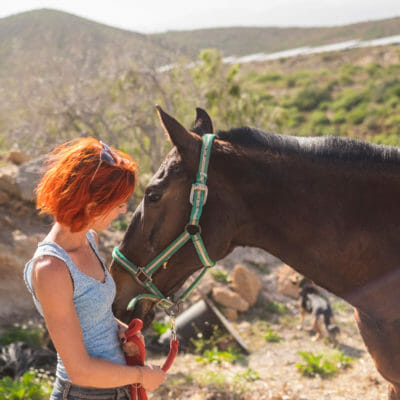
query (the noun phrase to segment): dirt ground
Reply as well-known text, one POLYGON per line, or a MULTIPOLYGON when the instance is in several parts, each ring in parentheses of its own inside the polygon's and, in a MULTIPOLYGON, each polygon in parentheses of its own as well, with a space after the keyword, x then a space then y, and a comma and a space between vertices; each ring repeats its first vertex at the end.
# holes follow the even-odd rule
MULTIPOLYGON (((376 370, 370 356, 367 352, 359 334, 354 320, 352 307, 335 296, 328 294, 335 314, 335 321, 341 331, 338 339, 339 343, 336 348, 327 340, 312 341, 312 331, 298 329, 299 317, 295 300, 277 293, 276 288, 276 271, 280 265, 279 261, 268 258, 260 263, 264 253, 253 250, 253 255, 259 256, 258 262, 251 261, 263 270, 260 275, 263 282, 263 290, 257 303, 250 312, 242 314, 234 326, 246 343, 251 353, 247 359, 238 363, 202 364, 196 361, 197 355, 188 353, 179 355, 171 369, 166 384, 150 395, 149 399, 225 400, 230 399, 259 400, 386 400, 387 387, 386 383, 376 370), (301 376, 295 364, 304 362, 298 351, 310 352, 317 354, 328 355, 338 350, 353 358, 348 368, 340 368, 334 376, 327 378, 316 377, 310 378, 301 376), (286 306, 286 311, 281 315, 271 315, 265 312, 265 304, 271 301, 277 301, 286 306), (276 343, 267 342, 261 332, 265 327, 279 334, 281 340, 276 343), (257 378, 250 379, 249 368, 257 374, 257 378)), ((165 356, 148 353, 147 362, 159 365, 164 361, 165 356)), ((238 258, 243 264, 240 253, 233 253, 223 267, 229 270, 238 258)), ((306 328, 311 327, 311 320, 306 318, 306 328)))

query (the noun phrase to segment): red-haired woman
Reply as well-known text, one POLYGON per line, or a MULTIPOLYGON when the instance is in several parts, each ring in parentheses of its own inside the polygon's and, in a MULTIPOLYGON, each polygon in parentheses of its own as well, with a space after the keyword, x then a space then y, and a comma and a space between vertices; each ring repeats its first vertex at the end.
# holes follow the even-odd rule
POLYGON ((52 400, 65 399, 130 399, 128 384, 140 383, 147 390, 154 390, 165 380, 166 375, 160 368, 151 366, 135 367, 126 365, 123 352, 133 356, 138 349, 131 343, 123 343, 126 325, 114 318, 111 307, 115 294, 115 284, 98 252, 95 230, 105 229, 120 214, 126 212, 126 202, 133 192, 136 181, 136 164, 126 155, 93 138, 79 138, 59 146, 48 156, 47 170, 37 189, 37 209, 54 217, 55 222, 44 241, 39 243, 37 251, 25 268, 25 280, 39 311, 44 317, 49 332, 58 354, 57 379, 51 396, 52 400))

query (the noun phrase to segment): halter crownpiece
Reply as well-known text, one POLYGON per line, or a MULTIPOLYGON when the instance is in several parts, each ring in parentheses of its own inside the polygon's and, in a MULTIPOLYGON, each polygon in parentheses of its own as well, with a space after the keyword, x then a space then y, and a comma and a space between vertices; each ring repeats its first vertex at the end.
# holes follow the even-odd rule
POLYGON ((136 281, 147 289, 149 293, 138 295, 130 301, 127 307, 128 310, 133 310, 138 301, 144 299, 156 302, 156 306, 161 309, 166 310, 177 304, 186 300, 210 267, 216 265, 210 258, 201 237, 201 229, 199 223, 200 218, 202 214, 203 207, 207 200, 208 188, 206 184, 208 176, 208 169, 210 158, 212 145, 215 135, 213 134, 205 134, 202 138, 202 146, 198 171, 196 178, 196 182, 192 185, 190 195, 190 201, 192 208, 189 221, 181 235, 176 239, 156 257, 144 267, 137 266, 127 259, 116 246, 113 250, 112 257, 117 262, 134 277, 136 281), (163 295, 152 282, 152 276, 176 252, 191 239, 204 269, 191 285, 184 292, 177 301, 163 295))

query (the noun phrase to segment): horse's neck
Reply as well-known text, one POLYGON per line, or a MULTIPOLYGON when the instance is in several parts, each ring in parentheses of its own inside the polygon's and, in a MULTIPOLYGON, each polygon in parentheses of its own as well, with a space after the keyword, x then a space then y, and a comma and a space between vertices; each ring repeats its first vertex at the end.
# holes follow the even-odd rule
MULTIPOLYGON (((321 285, 333 292, 344 297, 357 286, 365 284, 376 272, 369 269, 368 259, 374 256, 377 247, 374 243, 376 230, 383 234, 382 222, 379 227, 376 207, 391 207, 400 200, 400 195, 387 180, 375 172, 369 172, 346 165, 342 162, 320 162, 304 157, 287 157, 266 161, 262 171, 260 166, 242 177, 242 200, 245 206, 238 224, 241 228, 235 240, 236 245, 255 246, 266 250, 321 285)), ((400 220, 395 214, 386 221, 388 231, 400 220)), ((392 268, 389 260, 387 265, 383 266, 383 270, 392 268)), ((381 247, 380 251, 393 251, 381 247)))

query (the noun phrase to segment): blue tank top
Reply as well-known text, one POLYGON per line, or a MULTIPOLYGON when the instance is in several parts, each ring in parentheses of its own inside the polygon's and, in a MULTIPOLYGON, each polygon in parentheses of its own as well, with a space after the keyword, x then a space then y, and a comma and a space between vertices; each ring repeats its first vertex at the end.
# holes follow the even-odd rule
MULTIPOLYGON (((75 265, 67 252, 54 242, 40 242, 36 251, 32 259, 26 264, 24 272, 24 278, 27 286, 33 297, 36 306, 40 314, 43 315, 41 306, 34 293, 32 282, 32 275, 33 267, 38 258, 45 255, 56 257, 64 261, 69 270, 73 283, 74 290, 73 297, 74 305, 79 319, 85 346, 88 353, 91 357, 99 358, 111 361, 120 364, 126 364, 124 355, 121 349, 118 337, 118 325, 113 315, 111 307, 115 296, 116 290, 115 284, 104 263, 104 261, 99 254, 93 234, 88 231, 87 238, 90 245, 100 261, 105 271, 105 279, 104 283, 89 276, 80 271, 75 265)), ((61 358, 57 354, 57 368, 56 375, 61 379, 70 381, 61 358)))

